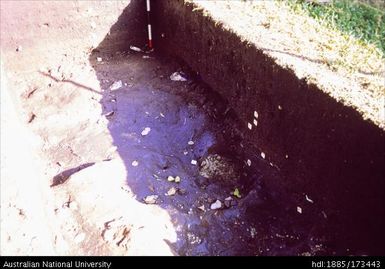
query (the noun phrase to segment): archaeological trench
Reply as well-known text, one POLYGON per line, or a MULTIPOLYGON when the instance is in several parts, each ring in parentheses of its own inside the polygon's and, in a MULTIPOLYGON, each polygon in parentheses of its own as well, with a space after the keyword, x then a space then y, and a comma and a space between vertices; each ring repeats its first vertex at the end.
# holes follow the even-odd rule
POLYGON ((274 48, 264 47, 233 30, 230 23, 218 20, 198 3, 168 0, 151 2, 154 51, 147 50, 147 22, 145 1, 100 1, 12 2, 1 2, 1 107, 2 111, 1 240, 1 255, 304 255, 384 255, 384 128, 377 121, 365 117, 355 108, 335 99, 310 80, 299 78, 293 70, 269 54, 274 48), (181 80, 170 80, 172 73, 181 80))

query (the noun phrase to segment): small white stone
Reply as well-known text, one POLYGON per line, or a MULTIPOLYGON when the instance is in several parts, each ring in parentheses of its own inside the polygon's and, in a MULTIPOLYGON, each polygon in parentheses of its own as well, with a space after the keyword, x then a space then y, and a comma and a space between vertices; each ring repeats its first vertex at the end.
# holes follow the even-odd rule
POLYGON ((159 195, 148 195, 150 196, 146 196, 144 199, 144 202, 147 204, 155 204, 157 202, 158 196, 159 195))
POLYGON ((142 50, 139 48, 134 46, 130 46, 130 49, 137 52, 141 52, 142 50))
POLYGON ((177 193, 177 189, 174 187, 172 187, 172 189, 171 187, 165 195, 168 196, 172 196, 176 194, 177 193))
POLYGON ((166 116, 162 113, 160 113, 160 116, 164 118, 166 116))
POLYGON ((251 160, 249 159, 247 159, 247 165, 250 166, 251 166, 251 160))
POLYGON ((121 80, 117 81, 116 81, 110 86, 110 90, 112 91, 117 90, 123 86, 123 84, 121 80))
POLYGON ((300 214, 302 214, 302 208, 298 206, 297 207, 297 212, 300 214))
POLYGON ((151 130, 151 128, 150 127, 146 127, 146 129, 145 127, 141 133, 142 136, 144 136, 148 135, 151 130))
POLYGON ((184 77, 183 77, 182 73, 178 72, 174 72, 174 73, 170 75, 170 79, 173 81, 186 81, 188 80, 184 77))
POLYGON ((286 154, 285 157, 287 159, 290 157, 286 154))
POLYGON ((255 237, 257 233, 255 228, 253 227, 251 227, 250 230, 250 234, 252 238, 256 238, 255 237))
POLYGON ((184 151, 183 154, 186 155, 188 154, 188 151, 184 151))
POLYGON ((217 200, 212 204, 211 203, 210 209, 214 210, 219 209, 223 206, 222 205, 221 201, 217 200))
POLYGON ((328 219, 327 214, 323 211, 321 212, 325 219, 327 219, 327 217, 328 219))
POLYGON ((225 197, 225 201, 230 201, 234 199, 230 196, 226 198, 225 197))
POLYGON ((136 167, 137 166, 139 165, 139 162, 135 160, 132 162, 132 166, 136 167))
POLYGON ((257 120, 258 118, 258 112, 256 111, 254 111, 254 116, 257 120))
POLYGON ((205 212, 205 206, 203 205, 197 208, 199 209, 204 212, 205 212))
POLYGON ((266 156, 264 152, 261 152, 261 156, 264 160, 266 156))
POLYGON ((256 127, 258 124, 257 120, 255 119, 254 118, 253 123, 256 127))
POLYGON ((188 141, 188 145, 194 145, 194 142, 192 141, 188 141))
POLYGON ((278 105, 278 110, 282 110, 282 106, 280 105, 278 105))
POLYGON ((311 203, 313 203, 315 202, 306 195, 305 196, 306 200, 311 203))
POLYGON ((103 59, 101 57, 97 57, 97 61, 100 62, 102 62, 103 59))
POLYGON ((191 164, 193 165, 197 165, 197 161, 195 160, 191 160, 191 164))
POLYGON ((252 124, 250 123, 248 123, 248 129, 251 130, 252 130, 252 124))

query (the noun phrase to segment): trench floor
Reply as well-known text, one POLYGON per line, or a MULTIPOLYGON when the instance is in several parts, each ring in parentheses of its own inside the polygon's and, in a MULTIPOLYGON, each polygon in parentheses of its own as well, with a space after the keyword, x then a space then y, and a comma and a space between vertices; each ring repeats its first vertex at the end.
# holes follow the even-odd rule
MULTIPOLYGON (((101 163, 107 165, 118 159, 124 164, 125 181, 131 197, 144 207, 158 208, 169 215, 176 236, 173 240, 163 239, 174 255, 317 255, 325 253, 329 238, 324 235, 324 217, 312 213, 312 200, 308 200, 308 207, 300 207, 290 202, 290 198, 268 191, 261 182, 273 177, 280 177, 279 170, 263 159, 257 149, 255 156, 244 156, 242 149, 251 145, 243 144, 242 135, 237 130, 237 119, 224 101, 183 65, 177 61, 155 54, 130 51, 110 53, 95 51, 89 56, 88 63, 72 65, 68 59, 39 71, 40 78, 22 97, 24 107, 28 113, 28 124, 42 139, 42 156, 48 163, 47 172, 52 190, 67 188, 66 192, 69 196, 66 206, 82 195, 71 189, 71 178, 101 163), (187 81, 172 81, 169 76, 175 72, 182 72, 187 81)), ((91 228, 98 225, 88 221, 85 241, 106 241, 107 247, 93 250, 90 242, 86 254, 104 254, 111 241, 119 246, 122 241, 107 240, 103 228, 91 228)), ((87 210, 80 210, 72 222, 62 229, 82 225, 78 219, 87 220, 87 210)), ((127 240, 131 236, 123 231, 126 247, 141 241, 127 240)), ((110 175, 103 179, 106 187, 115 179, 112 170, 110 175)), ((72 236, 83 244, 78 232, 71 235, 67 231, 66 240, 70 241, 72 236)), ((86 185, 80 192, 93 194, 92 186, 86 185)), ((94 211, 103 200, 96 199, 91 203, 94 211)), ((78 200, 78 207, 87 208, 90 204, 78 200)), ((106 218, 103 227, 110 227, 106 218)), ((54 210, 64 210, 63 204, 54 210)), ((145 221, 153 222, 157 220, 151 218, 145 221)), ((125 209, 125 204, 120 204, 121 209, 125 209)))

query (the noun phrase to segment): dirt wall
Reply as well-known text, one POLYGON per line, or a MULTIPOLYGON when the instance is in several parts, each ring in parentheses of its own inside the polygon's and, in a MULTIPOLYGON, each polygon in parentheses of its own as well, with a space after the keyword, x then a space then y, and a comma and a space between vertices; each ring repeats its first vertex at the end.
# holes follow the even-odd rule
POLYGON ((163 52, 180 58, 187 63, 216 91, 226 98, 239 117, 240 125, 245 138, 244 144, 250 143, 257 146, 261 152, 247 152, 251 155, 258 155, 263 151, 267 161, 272 163, 284 176, 285 180, 279 182, 266 180, 267 186, 292 194, 299 204, 305 202, 305 195, 312 197, 319 210, 323 211, 326 217, 340 228, 336 233, 340 237, 341 247, 348 248, 355 244, 358 249, 366 249, 371 254, 384 254, 383 234, 384 218, 384 133, 380 128, 365 120, 352 108, 345 106, 321 91, 314 85, 298 79, 292 71, 278 65, 254 45, 240 39, 235 33, 224 29, 221 23, 215 22, 203 11, 193 4, 182 1, 157 1, 155 9, 155 46, 163 52), (254 111, 258 113, 257 126, 253 125, 254 111), (253 124, 251 131, 248 127, 248 123, 253 124))

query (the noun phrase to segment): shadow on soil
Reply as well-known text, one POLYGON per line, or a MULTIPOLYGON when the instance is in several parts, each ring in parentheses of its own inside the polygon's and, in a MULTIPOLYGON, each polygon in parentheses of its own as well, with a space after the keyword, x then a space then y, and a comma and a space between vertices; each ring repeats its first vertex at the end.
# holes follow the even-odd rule
POLYGON ((242 143, 242 134, 238 132, 238 120, 233 110, 229 109, 225 100, 209 87, 182 62, 156 53, 135 52, 129 49, 130 45, 145 49, 146 29, 144 1, 132 1, 122 14, 107 36, 91 54, 89 60, 96 72, 102 91, 101 106, 119 156, 125 163, 127 174, 127 183, 139 201, 144 202, 144 198, 150 195, 157 195, 156 204, 168 211, 178 235, 177 242, 169 244, 173 251, 181 255, 313 255, 330 254, 333 247, 333 228, 326 230, 327 222, 316 207, 313 212, 305 211, 300 214, 289 198, 267 190, 261 183, 262 178, 280 177, 279 171, 261 158, 258 149, 242 143), (170 81, 170 74, 181 70, 189 81, 170 81), (248 161, 243 158, 244 147, 252 148, 256 153, 254 158, 248 161), (220 200, 221 209, 210 210, 211 204, 220 200), (181 178, 179 183, 167 180, 169 176, 181 178), (237 188, 240 192, 240 198, 230 194, 237 188), (123 36, 124 42, 119 38, 123 36))

